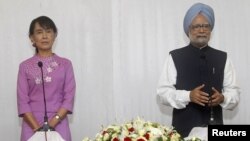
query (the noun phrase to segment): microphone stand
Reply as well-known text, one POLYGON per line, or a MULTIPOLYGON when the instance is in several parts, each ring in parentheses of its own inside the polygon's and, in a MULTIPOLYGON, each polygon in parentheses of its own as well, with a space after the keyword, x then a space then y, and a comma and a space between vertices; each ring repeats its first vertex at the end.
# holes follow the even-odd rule
POLYGON ((47 109, 46 100, 45 93, 44 80, 43 75, 43 71, 42 66, 43 68, 43 64, 40 60, 38 63, 39 68, 40 66, 41 72, 42 86, 43 90, 43 94, 44 106, 45 110, 44 117, 44 123, 42 127, 37 130, 40 131, 44 131, 45 133, 45 140, 47 141, 47 131, 54 131, 54 130, 53 128, 49 126, 48 122, 47 109))
POLYGON ((216 120, 215 122, 214 117, 213 106, 211 105, 212 103, 212 99, 210 94, 209 102, 210 108, 210 114, 209 125, 216 125, 216 120))
MULTIPOLYGON (((209 97, 208 106, 210 110, 210 115, 208 123, 210 125, 215 125, 216 123, 215 119, 214 118, 214 110, 212 104, 212 95, 210 92, 209 97)), ((203 60, 207 67, 208 67, 208 61, 206 57, 206 55, 203 51, 201 55, 200 54, 200 59, 203 60)), ((212 84, 212 81, 214 78, 215 73, 215 69, 214 66, 212 72, 212 76, 211 78, 213 79, 209 81, 209 86, 213 85, 212 84)))
MULTIPOLYGON (((216 121, 214 119, 214 113, 212 103, 212 94, 210 94, 209 100, 210 110, 210 114, 209 125, 216 125, 216 121)), ((212 78, 214 78, 215 73, 215 69, 213 66, 212 74, 212 78)))

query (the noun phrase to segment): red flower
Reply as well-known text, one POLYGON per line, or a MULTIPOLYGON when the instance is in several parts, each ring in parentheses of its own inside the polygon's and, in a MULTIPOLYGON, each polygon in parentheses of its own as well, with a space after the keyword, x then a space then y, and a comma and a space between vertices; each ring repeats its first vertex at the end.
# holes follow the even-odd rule
POLYGON ((132 127, 128 129, 129 132, 133 132, 135 129, 132 127))
POLYGON ((118 141, 120 140, 116 137, 112 140, 114 141, 118 141))
POLYGON ((150 136, 147 132, 144 136, 147 140, 149 140, 150 136))
POLYGON ((170 138, 173 134, 173 132, 170 132, 169 134, 170 138))
POLYGON ((140 139, 137 139, 137 141, 146 141, 142 138, 138 138, 140 139))
POLYGON ((130 137, 126 137, 125 136, 124 141, 132 141, 130 137))
POLYGON ((107 131, 103 131, 102 134, 103 135, 107 133, 107 131))

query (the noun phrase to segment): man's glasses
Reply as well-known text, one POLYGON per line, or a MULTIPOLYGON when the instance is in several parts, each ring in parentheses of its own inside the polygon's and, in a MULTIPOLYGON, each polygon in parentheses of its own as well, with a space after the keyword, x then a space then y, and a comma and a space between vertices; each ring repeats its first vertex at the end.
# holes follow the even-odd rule
POLYGON ((192 25, 190 26, 192 30, 197 31, 199 31, 201 28, 205 31, 209 31, 211 27, 210 24, 195 24, 197 25, 192 25))

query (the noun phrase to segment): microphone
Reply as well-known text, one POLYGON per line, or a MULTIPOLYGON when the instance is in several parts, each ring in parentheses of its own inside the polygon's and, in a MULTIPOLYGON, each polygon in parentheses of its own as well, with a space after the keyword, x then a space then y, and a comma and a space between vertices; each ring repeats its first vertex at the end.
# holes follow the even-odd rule
MULTIPOLYGON (((38 65, 41 69, 43 67, 43 63, 40 61, 39 60, 38 65)), ((42 70, 42 74, 43 76, 43 72, 42 70)))
POLYGON ((45 111, 44 116, 44 124, 40 129, 39 127, 38 131, 46 131, 44 132, 51 131, 55 131, 55 129, 53 129, 53 128, 49 126, 48 122, 47 109, 46 102, 45 91, 44 82, 43 71, 42 66, 43 68, 43 64, 40 60, 38 63, 39 68, 40 66, 41 71, 41 75, 42 83, 43 93, 44 107, 45 111))

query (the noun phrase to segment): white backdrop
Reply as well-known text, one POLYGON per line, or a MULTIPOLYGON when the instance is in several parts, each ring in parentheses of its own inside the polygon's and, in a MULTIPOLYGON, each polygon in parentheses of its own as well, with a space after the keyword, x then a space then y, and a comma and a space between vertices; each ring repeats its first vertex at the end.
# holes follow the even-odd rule
MULTIPOLYGON (((54 48, 54 52, 61 56, 71 59, 74 67, 77 85, 74 113, 70 118, 70 124, 72 133, 73 141, 81 141, 85 136, 94 137, 103 124, 105 126, 112 123, 118 123, 130 120, 135 117, 140 116, 147 120, 156 121, 166 125, 171 125, 171 108, 163 107, 158 106, 155 99, 156 93, 156 88, 165 58, 170 50, 187 45, 188 40, 183 30, 182 26, 184 14, 191 5, 199 0, 36 0, 0 0, 0 110, 1 115, 0 122, 0 140, 19 141, 21 122, 17 115, 16 96, 16 83, 18 66, 21 61, 30 57, 34 54, 34 48, 32 47, 28 37, 28 30, 31 20, 41 15, 46 15, 52 18, 59 29, 59 33, 54 48)), ((250 0, 222 0, 218 1, 204 0, 199 1, 211 5, 215 11, 216 21, 210 45, 221 50, 227 51, 236 68, 239 86, 241 87, 241 101, 237 109, 230 111, 225 111, 224 115, 225 123, 230 124, 250 124, 249 98, 250 84, 250 57, 249 53, 250 36, 249 32, 250 18, 250 0)))

